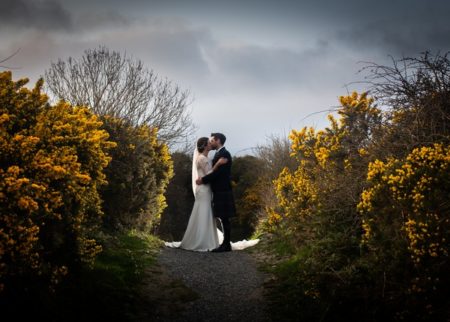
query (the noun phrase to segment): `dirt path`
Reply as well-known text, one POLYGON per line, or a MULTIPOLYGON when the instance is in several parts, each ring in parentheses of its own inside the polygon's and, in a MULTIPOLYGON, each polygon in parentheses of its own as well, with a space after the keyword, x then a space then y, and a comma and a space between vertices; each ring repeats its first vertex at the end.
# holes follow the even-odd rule
POLYGON ((257 270, 257 264, 254 258, 245 251, 236 251, 224 253, 210 253, 194 252, 178 249, 164 248, 158 257, 158 261, 160 265, 162 279, 166 279, 169 287, 166 291, 159 289, 159 301, 165 302, 165 309, 159 309, 157 321, 269 321, 265 311, 266 307, 263 294, 263 283, 266 275, 257 270), (173 303, 169 303, 172 295, 173 303), (173 296, 174 291, 177 295, 173 296))

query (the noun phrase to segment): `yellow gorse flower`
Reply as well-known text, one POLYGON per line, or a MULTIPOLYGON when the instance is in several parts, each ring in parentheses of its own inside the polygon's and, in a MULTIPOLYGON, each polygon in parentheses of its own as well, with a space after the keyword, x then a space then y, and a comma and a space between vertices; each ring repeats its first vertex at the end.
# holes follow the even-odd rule
POLYGON ((91 230, 90 223, 102 215, 97 188, 106 183, 103 171, 110 159, 106 151, 115 144, 108 141, 108 133, 101 129, 102 122, 85 107, 75 107, 63 102, 53 105, 49 105, 47 95, 40 93, 43 83, 41 79, 32 90, 23 87, 28 80, 12 81, 11 72, 2 72, 0 76, 0 165, 0 227, 0 289, 9 275, 32 274, 48 277, 50 283, 56 284, 68 273, 69 265, 48 261, 43 253, 53 254, 52 244, 71 243, 79 245, 79 249, 69 256, 91 263, 100 250, 95 241, 84 236, 91 230), (65 225, 77 240, 69 241, 68 236, 51 228, 65 225), (44 244, 41 237, 56 238, 53 243, 48 241, 44 244))
MULTIPOLYGON (((368 179, 372 185, 363 191, 358 207, 363 218, 363 226, 365 233, 362 242, 370 245, 372 239, 378 238, 383 232, 380 227, 379 221, 387 221, 386 225, 391 225, 395 222, 399 223, 398 234, 404 234, 411 261, 419 273, 430 265, 442 265, 442 261, 447 260, 450 248, 448 241, 450 231, 449 214, 445 207, 445 201, 450 195, 450 146, 439 144, 416 148, 404 160, 391 159, 386 162, 376 160, 369 165, 368 179)), ((434 281, 418 276, 423 287, 432 287, 434 281)), ((424 290, 416 286, 419 281, 414 281, 410 292, 421 292, 424 290)))

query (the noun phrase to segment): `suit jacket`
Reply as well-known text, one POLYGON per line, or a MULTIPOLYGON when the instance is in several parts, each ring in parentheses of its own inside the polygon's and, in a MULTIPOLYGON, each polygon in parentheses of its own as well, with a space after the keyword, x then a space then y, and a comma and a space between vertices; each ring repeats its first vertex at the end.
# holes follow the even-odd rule
POLYGON ((224 192, 232 190, 231 181, 231 172, 232 160, 231 155, 224 147, 216 153, 212 161, 214 166, 217 161, 222 157, 227 158, 228 162, 222 165, 216 170, 207 175, 202 178, 202 182, 206 184, 210 184, 213 192, 224 192))

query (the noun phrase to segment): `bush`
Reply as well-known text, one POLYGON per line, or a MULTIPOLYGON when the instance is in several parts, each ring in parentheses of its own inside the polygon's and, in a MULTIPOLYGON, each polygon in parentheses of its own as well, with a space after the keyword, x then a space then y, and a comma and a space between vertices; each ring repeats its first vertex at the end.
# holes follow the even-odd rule
POLYGON ((378 102, 387 108, 384 113, 385 120, 381 139, 373 142, 373 148, 378 159, 384 160, 390 156, 402 158, 409 154, 413 149, 435 143, 450 144, 450 129, 449 125, 450 119, 450 61, 447 53, 443 55, 426 52, 417 57, 408 57, 393 61, 391 66, 386 66, 370 64, 364 68, 371 70, 368 76, 371 94, 376 97, 378 102))
POLYGON ((450 205, 448 197, 450 196, 450 147, 438 144, 429 147, 415 148, 405 159, 391 159, 387 162, 375 161, 369 165, 368 178, 371 184, 362 194, 359 206, 363 220, 364 234, 363 243, 367 250, 367 255, 379 295, 387 297, 389 305, 396 305, 395 310, 401 318, 422 318, 434 319, 448 309, 450 265, 449 257, 450 247, 450 205))
POLYGON ((168 183, 173 174, 173 164, 167 146, 157 139, 157 130, 146 125, 135 126, 123 119, 105 116, 103 128, 110 134, 110 138, 117 143, 117 147, 111 152, 112 160, 105 170, 108 184, 101 189, 101 194, 104 201, 105 223, 106 227, 118 230, 136 228, 142 230, 154 228, 158 225, 161 214, 166 206, 164 193, 168 183))
POLYGON ((450 317, 449 288, 450 264, 448 258, 449 247, 450 185, 449 169, 450 153, 449 111, 450 85, 450 61, 447 56, 424 53, 420 58, 406 58, 393 62, 393 66, 368 65, 371 72, 368 78, 372 95, 385 107, 382 111, 374 106, 374 99, 354 93, 341 99, 341 105, 337 111, 341 119, 330 116, 330 127, 320 131, 308 127, 290 134, 292 155, 298 164, 293 171, 289 162, 274 183, 278 203, 270 208, 264 229, 272 233, 272 243, 282 255, 290 254, 289 258, 274 267, 279 282, 272 294, 289 294, 289 302, 275 298, 283 318, 292 317, 300 312, 305 320, 359 321, 402 320, 447 321, 450 317), (306 307, 312 315, 302 313, 306 307))
MULTIPOLYGON (((267 227, 277 238, 287 244, 287 249, 291 249, 291 259, 278 267, 281 291, 289 293, 294 302, 289 307, 309 308, 317 320, 353 320, 357 318, 364 321, 365 311, 370 301, 358 285, 364 284, 364 277, 360 263, 360 243, 362 231, 361 220, 356 208, 360 194, 364 188, 366 171, 369 160, 366 152, 373 136, 372 130, 379 126, 381 118, 380 112, 373 104, 373 100, 365 94, 354 94, 340 98, 339 121, 330 115, 330 126, 321 131, 306 127, 299 131, 291 131, 291 156, 297 160, 297 168, 293 171, 285 168, 274 182, 278 205, 270 210, 267 227)), ((291 316, 293 313, 290 308, 285 306, 285 315, 291 316)), ((311 320, 313 316, 301 313, 304 319, 311 320)))
POLYGON ((192 180, 191 176, 192 170, 192 156, 182 152, 174 152, 172 156, 174 172, 174 176, 168 186, 165 195, 168 206, 164 211, 161 217, 161 222, 158 228, 158 236, 165 240, 173 240, 178 241, 182 239, 187 226, 192 209, 195 200, 192 189, 192 180))
POLYGON ((102 249, 91 236, 102 216, 101 203, 97 188, 106 183, 103 171, 110 159, 105 152, 115 144, 107 140, 108 136, 107 132, 101 129, 102 122, 85 107, 75 107, 63 102, 51 106, 47 101, 47 96, 41 93, 43 81, 39 80, 33 90, 25 89, 26 79, 13 82, 11 72, 2 72, 0 78, 0 211, 0 286, 9 289, 25 287, 27 279, 40 280, 46 284, 55 285, 72 269, 77 269, 84 263, 92 264, 95 257, 102 249))
MULTIPOLYGON (((262 178, 264 174, 264 164, 262 159, 254 156, 247 155, 242 157, 236 157, 233 161, 232 169, 233 191, 237 210, 236 215, 242 234, 241 238, 248 238, 254 231, 258 220, 258 216, 264 206, 262 198, 262 178)), ((234 229, 238 228, 234 225, 233 225, 234 229)))

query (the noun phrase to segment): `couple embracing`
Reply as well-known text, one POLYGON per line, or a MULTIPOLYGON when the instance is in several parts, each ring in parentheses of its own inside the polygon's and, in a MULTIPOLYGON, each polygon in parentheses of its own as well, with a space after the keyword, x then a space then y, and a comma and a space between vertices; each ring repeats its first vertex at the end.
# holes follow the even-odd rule
POLYGON ((192 171, 192 185, 195 197, 195 202, 191 214, 188 225, 181 242, 165 242, 168 247, 177 247, 188 250, 198 251, 227 252, 233 249, 242 249, 256 244, 259 240, 248 241, 244 240, 235 243, 231 243, 231 231, 230 218, 235 216, 236 210, 232 191, 231 180, 231 173, 232 159, 230 154, 224 146, 226 139, 225 135, 221 133, 212 133, 210 138, 204 137, 198 139, 193 158, 192 171), (217 150, 211 163, 208 157, 208 153, 212 150, 217 150), (223 233, 216 228, 216 218, 220 219, 223 233))

